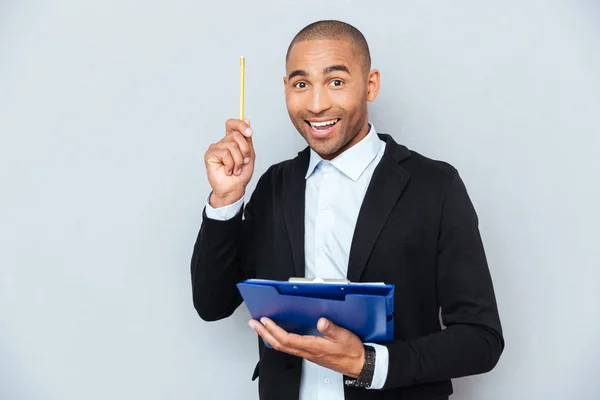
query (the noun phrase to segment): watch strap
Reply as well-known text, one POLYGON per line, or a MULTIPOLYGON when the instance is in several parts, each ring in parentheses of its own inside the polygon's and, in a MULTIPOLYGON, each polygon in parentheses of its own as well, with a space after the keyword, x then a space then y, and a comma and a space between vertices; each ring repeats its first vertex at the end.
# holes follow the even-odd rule
POLYGON ((345 380, 345 385, 348 386, 370 388, 373 380, 375 368, 376 356, 376 352, 374 347, 368 345, 364 345, 364 362, 363 367, 357 379, 347 378, 345 380))

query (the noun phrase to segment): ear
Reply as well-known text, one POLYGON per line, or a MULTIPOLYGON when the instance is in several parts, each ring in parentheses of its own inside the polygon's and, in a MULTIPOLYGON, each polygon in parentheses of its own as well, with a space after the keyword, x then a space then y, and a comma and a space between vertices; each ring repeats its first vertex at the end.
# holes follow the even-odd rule
POLYGON ((287 94, 287 86, 288 80, 287 76, 284 76, 283 78, 284 90, 284 94, 288 95, 287 94))
POLYGON ((367 100, 370 102, 374 101, 377 96, 380 89, 380 73, 376 68, 368 73, 367 78, 367 100))

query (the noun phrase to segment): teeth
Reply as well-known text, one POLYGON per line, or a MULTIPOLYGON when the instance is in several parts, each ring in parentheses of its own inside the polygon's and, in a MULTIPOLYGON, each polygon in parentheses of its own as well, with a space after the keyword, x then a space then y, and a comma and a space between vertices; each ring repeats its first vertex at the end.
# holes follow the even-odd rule
POLYGON ((314 128, 318 127, 322 127, 335 124, 336 122, 337 124, 338 119, 335 119, 333 120, 321 122, 310 122, 311 126, 314 128))

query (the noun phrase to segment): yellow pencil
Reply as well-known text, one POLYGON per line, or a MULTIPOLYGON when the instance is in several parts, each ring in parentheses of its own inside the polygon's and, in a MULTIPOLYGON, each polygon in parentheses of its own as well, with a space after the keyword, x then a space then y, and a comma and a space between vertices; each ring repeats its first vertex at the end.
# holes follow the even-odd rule
POLYGON ((244 120, 244 91, 245 69, 245 57, 241 56, 243 57, 240 57, 240 120, 244 120))

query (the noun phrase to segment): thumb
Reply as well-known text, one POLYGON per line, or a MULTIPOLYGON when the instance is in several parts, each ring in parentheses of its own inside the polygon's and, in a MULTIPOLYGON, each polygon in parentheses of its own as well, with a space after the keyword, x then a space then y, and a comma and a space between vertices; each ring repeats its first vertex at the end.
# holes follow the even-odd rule
POLYGON ((340 334, 341 330, 339 327, 332 322, 325 318, 320 318, 317 324, 317 327, 319 331, 327 336, 335 339, 340 334))
MULTIPOLYGON (((254 158, 255 155, 253 145, 252 136, 248 136, 250 137, 246 137, 246 141, 247 140, 251 147, 251 153, 254 158)), ((244 118, 243 122, 244 121, 248 126, 251 126, 250 120, 248 118, 244 118)))

